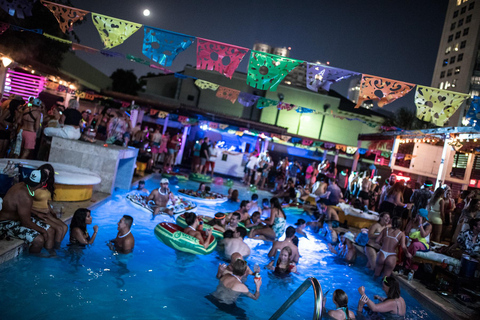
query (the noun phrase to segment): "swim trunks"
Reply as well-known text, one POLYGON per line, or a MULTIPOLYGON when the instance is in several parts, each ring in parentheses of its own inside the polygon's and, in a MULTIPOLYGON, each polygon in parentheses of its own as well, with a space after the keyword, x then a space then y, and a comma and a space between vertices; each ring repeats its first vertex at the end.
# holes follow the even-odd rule
MULTIPOLYGON (((35 238, 41 233, 33 229, 25 228, 27 227, 22 226, 20 221, 4 220, 6 221, 0 221, 0 237, 6 236, 17 239, 24 240, 28 244, 32 243, 35 238)), ((33 222, 39 226, 47 231, 51 226, 42 221, 31 216, 32 223, 33 222)))
POLYGON ((34 132, 23 130, 22 135, 24 149, 31 150, 35 149, 36 139, 37 136, 36 132, 34 132))

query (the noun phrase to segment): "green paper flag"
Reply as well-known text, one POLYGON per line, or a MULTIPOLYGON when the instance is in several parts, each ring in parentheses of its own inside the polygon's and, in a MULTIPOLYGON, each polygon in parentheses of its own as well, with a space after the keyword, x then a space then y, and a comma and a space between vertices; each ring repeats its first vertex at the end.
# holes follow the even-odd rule
POLYGON ((265 53, 252 50, 249 62, 249 66, 247 80, 247 84, 258 89, 276 91, 278 86, 288 73, 292 71, 296 67, 305 61, 303 61, 281 56, 265 53))
POLYGON ((108 49, 112 48, 121 44, 139 29, 142 25, 128 21, 94 13, 92 13, 92 20, 106 48, 108 49))
POLYGON ((266 98, 260 97, 257 102, 256 108, 261 109, 268 107, 276 106, 278 103, 278 101, 266 98))

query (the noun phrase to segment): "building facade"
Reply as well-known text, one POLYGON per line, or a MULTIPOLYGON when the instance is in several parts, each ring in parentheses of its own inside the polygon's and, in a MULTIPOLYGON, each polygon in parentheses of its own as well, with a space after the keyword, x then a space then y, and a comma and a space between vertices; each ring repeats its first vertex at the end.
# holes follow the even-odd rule
MULTIPOLYGON (((471 94, 473 96, 480 95, 480 53, 479 49, 480 39, 480 0, 449 0, 449 2, 434 71, 431 86, 437 88, 452 91, 471 94)), ((448 126, 460 126, 466 111, 466 104, 464 103, 448 122, 448 126)))

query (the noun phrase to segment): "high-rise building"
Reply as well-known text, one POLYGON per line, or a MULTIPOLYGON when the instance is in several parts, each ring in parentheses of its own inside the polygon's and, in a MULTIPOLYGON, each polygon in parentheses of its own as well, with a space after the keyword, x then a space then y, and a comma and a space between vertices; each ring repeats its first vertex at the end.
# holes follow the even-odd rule
MULTIPOLYGON (((479 48, 480 40, 480 0, 449 0, 449 2, 437 57, 431 86, 437 88, 452 91, 471 94, 473 96, 480 95, 480 52, 479 48)), ((454 115, 449 119, 448 126, 461 126, 463 118, 466 112, 466 103, 464 103, 454 115)))

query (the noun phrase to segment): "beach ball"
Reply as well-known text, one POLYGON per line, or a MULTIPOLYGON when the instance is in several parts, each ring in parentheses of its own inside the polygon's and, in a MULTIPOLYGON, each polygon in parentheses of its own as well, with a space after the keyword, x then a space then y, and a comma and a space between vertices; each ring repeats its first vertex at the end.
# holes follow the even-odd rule
POLYGON ((214 180, 214 184, 218 185, 222 185, 223 183, 223 178, 219 177, 216 177, 214 180))
POLYGON ((257 187, 254 185, 250 185, 250 191, 254 193, 257 192, 257 187))
POLYGON ((173 185, 177 185, 179 181, 177 177, 175 176, 173 176, 169 178, 169 183, 173 185))
POLYGON ((224 185, 229 187, 233 186, 233 181, 231 179, 227 179, 224 183, 224 185))

